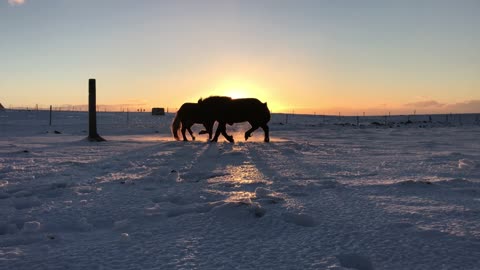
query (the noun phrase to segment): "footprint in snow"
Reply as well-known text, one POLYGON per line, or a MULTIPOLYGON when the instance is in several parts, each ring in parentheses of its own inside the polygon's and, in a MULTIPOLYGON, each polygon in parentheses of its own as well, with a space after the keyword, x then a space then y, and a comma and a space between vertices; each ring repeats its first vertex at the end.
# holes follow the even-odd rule
POLYGON ((39 206, 42 204, 40 200, 39 201, 37 197, 24 197, 20 198, 16 198, 14 201, 13 199, 13 205, 17 210, 21 210, 34 207, 39 206))
POLYGON ((89 186, 79 186, 74 188, 75 192, 79 195, 83 195, 91 193, 97 190, 96 189, 96 188, 89 186))
POLYGON ((290 213, 284 213, 282 216, 285 222, 292 223, 296 225, 307 227, 313 227, 317 225, 315 220, 312 216, 304 214, 290 213))
POLYGON ((8 193, 1 191, 0 192, 0 200, 9 198, 10 196, 8 193))
POLYGON ((359 270, 372 270, 374 269, 372 263, 368 257, 362 255, 356 254, 341 254, 337 256, 336 256, 339 261, 341 266, 347 268, 349 268, 359 270))
POLYGON ((34 195, 32 191, 28 190, 20 190, 14 193, 13 194, 14 197, 17 198, 30 197, 34 195))

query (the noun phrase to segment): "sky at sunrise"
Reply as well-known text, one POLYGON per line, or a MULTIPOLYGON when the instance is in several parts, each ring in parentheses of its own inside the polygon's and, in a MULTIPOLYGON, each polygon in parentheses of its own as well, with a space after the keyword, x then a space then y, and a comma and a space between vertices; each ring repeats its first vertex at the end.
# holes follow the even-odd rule
POLYGON ((111 0, 0 0, 0 102, 6 107, 86 105, 88 98, 88 78, 97 79, 97 104, 110 108, 146 108, 157 107, 178 108, 185 102, 195 102, 201 97, 212 95, 229 95, 235 97, 255 97, 267 103, 273 112, 285 112, 350 115, 391 113, 395 114, 418 113, 480 112, 480 0, 445 1, 437 0, 373 1, 335 0, 290 1, 278 0, 209 1, 111 0))

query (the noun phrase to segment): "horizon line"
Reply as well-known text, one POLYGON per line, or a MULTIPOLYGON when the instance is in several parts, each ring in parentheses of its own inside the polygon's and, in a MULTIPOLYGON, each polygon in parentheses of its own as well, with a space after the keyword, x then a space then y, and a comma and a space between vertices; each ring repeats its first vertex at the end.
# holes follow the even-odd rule
MULTIPOLYGON (((423 116, 446 115, 480 115, 480 111, 476 112, 460 112, 438 113, 434 112, 430 113, 413 113, 383 114, 368 114, 366 113, 361 115, 359 114, 328 114, 330 113, 322 114, 317 114, 316 112, 310 113, 297 113, 293 110, 292 112, 271 112, 272 114, 283 115, 311 116, 338 117, 384 117, 407 116, 423 116)), ((52 111, 61 112, 88 112, 88 105, 71 105, 67 106, 52 106, 52 111), (77 109, 78 107, 82 107, 81 109, 77 109), (82 108, 85 106, 85 109, 82 108)), ((128 108, 121 110, 113 110, 99 109, 98 107, 106 105, 97 105, 97 109, 96 112, 101 113, 151 113, 151 109, 153 109, 153 106, 149 111, 143 108, 136 110, 129 111, 128 108)), ((4 111, 49 111, 51 108, 41 107, 27 107, 4 107, 4 111)), ((165 111, 166 114, 176 114, 178 108, 172 108, 176 110, 170 111, 165 111)))

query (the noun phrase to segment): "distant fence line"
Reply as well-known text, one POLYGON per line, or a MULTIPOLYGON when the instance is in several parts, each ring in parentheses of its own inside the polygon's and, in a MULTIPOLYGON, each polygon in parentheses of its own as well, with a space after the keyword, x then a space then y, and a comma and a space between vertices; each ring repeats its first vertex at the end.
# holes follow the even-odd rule
MULTIPOLYGON (((341 125, 351 125, 358 126, 365 125, 388 126, 393 126, 399 124, 425 124, 432 123, 460 125, 467 124, 480 124, 480 113, 460 114, 456 113, 440 114, 425 114, 421 115, 415 114, 408 115, 360 116, 328 115, 315 114, 272 113, 271 123, 290 124, 297 124, 318 125, 324 124, 341 125)), ((130 124, 135 122, 135 118, 132 118, 135 113, 139 113, 141 109, 127 108, 120 110, 108 110, 100 105, 97 109, 99 121, 113 117, 117 123, 125 123, 130 124)), ((52 106, 54 123, 56 122, 55 112, 78 112, 87 113, 82 106, 52 106)), ((7 110, 18 111, 22 111, 34 113, 36 112, 41 113, 49 111, 49 107, 39 107, 34 108, 26 107, 21 107, 7 108, 7 110)), ((151 109, 144 109, 140 115, 151 114, 151 109)), ((176 109, 168 108, 168 113, 172 114, 176 113, 176 109)))
MULTIPOLYGON (((122 107, 107 105, 97 105, 97 112, 151 112, 152 108, 143 106, 134 107, 136 106, 122 107)), ((60 106, 52 105, 52 110, 59 112, 88 112, 88 105, 70 106, 60 106)), ((31 107, 27 106, 13 106, 15 107, 10 106, 5 109, 16 111, 46 111, 50 110, 50 105, 46 106, 42 105, 43 106, 35 106, 31 107)), ((169 108, 165 108, 166 113, 176 113, 179 108, 169 108)))
POLYGON ((295 123, 295 117, 309 117, 311 123, 322 124, 358 125, 369 125, 371 124, 381 126, 391 126, 397 124, 408 124, 421 123, 425 124, 430 123, 435 123, 468 124, 480 124, 480 113, 459 113, 437 114, 424 114, 420 115, 416 114, 396 115, 353 116, 333 115, 323 115, 313 114, 311 115, 291 114, 285 113, 287 114, 277 114, 282 116, 280 119, 282 124, 295 123))
MULTIPOLYGON (((315 112, 310 114, 306 113, 284 112, 272 112, 272 114, 283 115, 287 118, 291 118, 295 116, 309 116, 319 118, 330 118, 345 119, 358 118, 362 119, 373 118, 377 119, 381 117, 391 118, 406 117, 407 121, 411 119, 418 119, 424 117, 431 117, 433 122, 442 117, 446 122, 458 120, 461 120, 462 115, 476 115, 476 116, 480 122, 480 113, 466 113, 426 114, 421 114, 381 115, 357 115, 343 115, 342 113, 336 114, 318 114, 315 112)), ((53 111, 66 112, 88 112, 88 105, 39 105, 30 107, 31 106, 9 106, 4 109, 18 111, 49 111, 51 106, 53 111)), ((97 105, 97 112, 151 112, 152 107, 138 106, 132 106, 124 107, 112 105, 97 105)), ((163 107, 166 113, 177 113, 178 108, 163 107)))

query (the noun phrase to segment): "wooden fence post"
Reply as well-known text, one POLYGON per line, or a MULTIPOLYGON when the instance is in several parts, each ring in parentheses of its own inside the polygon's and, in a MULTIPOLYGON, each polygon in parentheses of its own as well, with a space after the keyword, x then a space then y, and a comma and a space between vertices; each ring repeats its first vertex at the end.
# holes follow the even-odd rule
POLYGON ((100 136, 97 132, 96 113, 96 80, 94 79, 89 79, 89 133, 88 140, 91 141, 97 141, 95 142, 105 141, 105 139, 100 136))
POLYGON ((49 116, 49 126, 53 125, 52 124, 52 105, 50 105, 50 109, 49 113, 50 111, 49 116))

